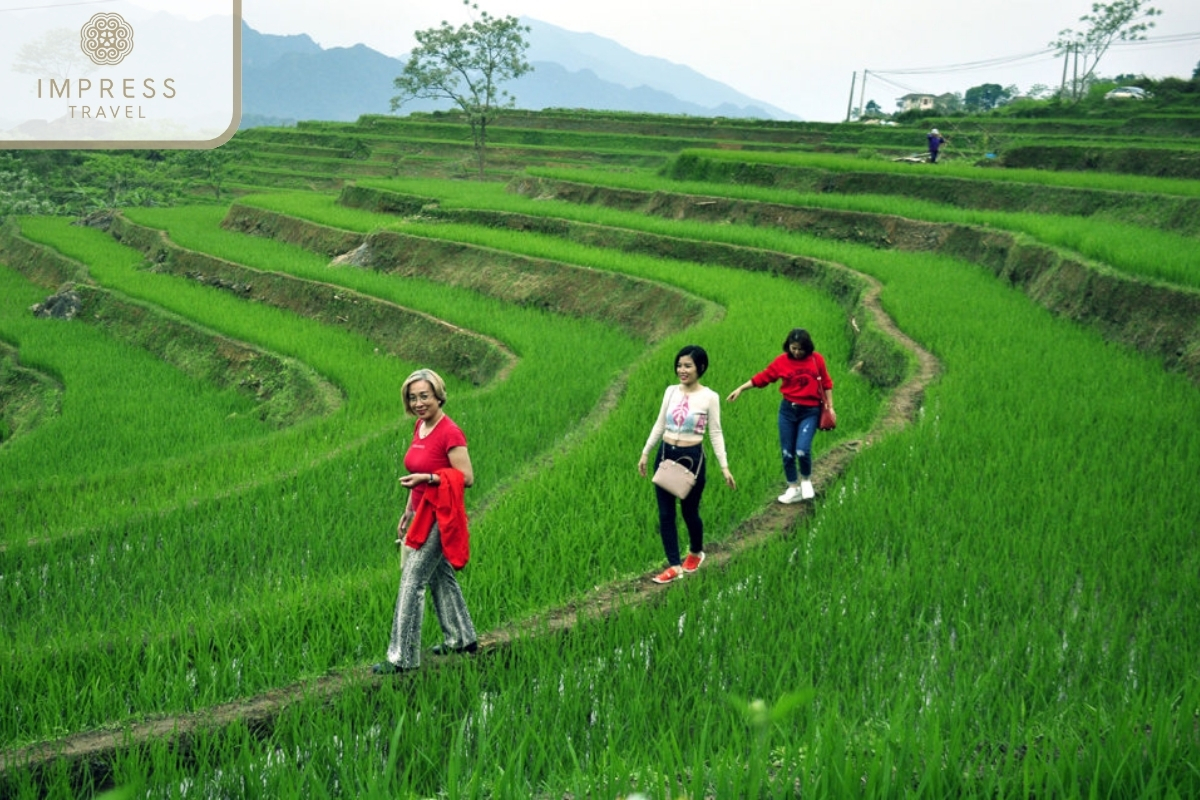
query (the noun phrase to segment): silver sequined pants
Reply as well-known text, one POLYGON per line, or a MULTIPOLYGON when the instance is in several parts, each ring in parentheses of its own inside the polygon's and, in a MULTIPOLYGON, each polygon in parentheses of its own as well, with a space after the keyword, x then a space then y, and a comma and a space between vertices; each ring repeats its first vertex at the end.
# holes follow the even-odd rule
POLYGON ((404 669, 417 668, 420 662, 421 635, 425 605, 425 588, 429 587, 436 615, 443 631, 445 645, 451 648, 462 648, 477 640, 476 632, 452 566, 442 552, 439 528, 434 523, 424 544, 418 549, 404 548, 401 577, 387 658, 392 663, 404 669))

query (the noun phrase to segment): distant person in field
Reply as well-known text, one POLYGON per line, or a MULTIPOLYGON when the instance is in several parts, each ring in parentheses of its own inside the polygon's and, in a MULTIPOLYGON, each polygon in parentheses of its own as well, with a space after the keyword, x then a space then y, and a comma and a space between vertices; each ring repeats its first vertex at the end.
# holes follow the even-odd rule
POLYGON ((420 648, 426 586, 431 590, 434 607, 445 640, 432 650, 436 655, 477 652, 477 635, 454 572, 464 567, 469 557, 467 519, 463 502, 464 489, 473 485, 474 477, 464 432, 442 411, 447 396, 443 379, 433 370, 421 369, 411 373, 402 386, 401 395, 406 414, 416 417, 412 440, 403 460, 408 473, 398 480, 409 492, 408 501, 397 528, 397 545, 403 545, 400 584, 386 661, 373 666, 375 674, 391 674, 416 669, 420 663, 420 648))
POLYGON ((833 410, 833 385, 823 357, 816 350, 808 330, 797 328, 790 331, 783 343, 783 351, 767 367, 730 393, 727 400, 734 403, 744 390, 763 387, 780 380, 782 398, 778 414, 778 426, 783 465, 787 488, 777 499, 779 503, 789 504, 811 499, 816 495, 811 481, 812 463, 811 449, 820 418, 820 388, 824 388, 829 406, 833 410))
POLYGON ((938 158, 940 146, 946 142, 945 138, 941 136, 937 128, 932 128, 927 136, 928 144, 928 148, 930 156, 930 163, 936 163, 938 158))
POLYGON ((697 570, 706 557, 703 548, 703 522, 698 511, 706 483, 706 467, 703 449, 703 437, 707 433, 726 484, 736 490, 736 483, 729 469, 720 418, 719 395, 699 382, 710 364, 706 351, 697 345, 687 345, 675 356, 674 367, 678 382, 669 386, 665 391, 658 415, 643 449, 638 465, 638 472, 646 478, 650 451, 656 451, 654 469, 666 458, 685 465, 697 478, 686 498, 682 500, 655 484, 660 532, 668 564, 665 570, 652 579, 657 583, 669 583, 697 570), (688 532, 690 552, 681 560, 676 517, 677 501, 688 532))

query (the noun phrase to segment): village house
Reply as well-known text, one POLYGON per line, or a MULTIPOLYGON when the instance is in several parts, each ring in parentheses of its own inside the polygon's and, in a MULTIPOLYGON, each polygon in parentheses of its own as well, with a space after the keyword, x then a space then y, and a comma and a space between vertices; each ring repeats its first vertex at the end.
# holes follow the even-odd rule
POLYGON ((930 94, 910 93, 897 99, 897 103, 903 113, 905 111, 917 110, 926 111, 934 109, 937 99, 935 95, 930 94))
POLYGON ((959 110, 961 106, 961 96, 951 93, 945 93, 938 95, 919 93, 910 93, 897 99, 897 104, 901 112, 916 110, 923 111, 953 112, 959 110))

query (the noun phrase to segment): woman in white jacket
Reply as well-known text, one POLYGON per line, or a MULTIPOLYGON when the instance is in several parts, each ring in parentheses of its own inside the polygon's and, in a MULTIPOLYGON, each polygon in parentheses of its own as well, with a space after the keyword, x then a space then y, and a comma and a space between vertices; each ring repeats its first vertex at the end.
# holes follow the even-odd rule
POLYGON ((696 570, 704 560, 703 541, 703 523, 698 511, 706 481, 706 472, 703 454, 703 436, 707 432, 726 484, 736 490, 736 484, 729 470, 723 434, 720 421, 719 395, 699 382, 710 364, 706 351, 697 345, 687 345, 675 357, 675 371, 679 381, 666 389, 657 419, 644 446, 638 465, 639 473, 645 478, 650 453, 657 447, 654 468, 665 458, 687 465, 696 475, 696 481, 686 498, 678 502, 689 535, 689 554, 681 560, 676 519, 676 496, 655 485, 659 514, 659 526, 668 565, 664 571, 653 578, 656 583, 668 583, 696 570))

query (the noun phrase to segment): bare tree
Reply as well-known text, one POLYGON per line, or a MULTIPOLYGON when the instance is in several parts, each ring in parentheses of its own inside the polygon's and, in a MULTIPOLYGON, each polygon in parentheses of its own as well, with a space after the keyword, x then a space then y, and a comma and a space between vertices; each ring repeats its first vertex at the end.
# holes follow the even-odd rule
POLYGON ((1077 67, 1072 79, 1072 97, 1079 98, 1082 88, 1092 80, 1099 62, 1114 42, 1144 40, 1146 31, 1154 26, 1153 17, 1161 15, 1161 11, 1146 5, 1147 0, 1115 0, 1111 3, 1093 3, 1091 13, 1081 17, 1079 22, 1086 23, 1086 28, 1079 31, 1070 28, 1060 31, 1057 39, 1049 43, 1059 54, 1069 58, 1073 54, 1077 61, 1077 67), (1080 57, 1084 63, 1078 64, 1080 57))
POLYGON ((65 79, 75 75, 84 75, 95 69, 95 65, 81 52, 79 31, 69 28, 58 28, 47 31, 40 37, 21 46, 12 65, 12 69, 17 72, 42 76, 50 78, 65 79))

